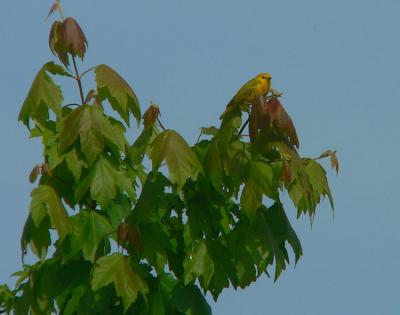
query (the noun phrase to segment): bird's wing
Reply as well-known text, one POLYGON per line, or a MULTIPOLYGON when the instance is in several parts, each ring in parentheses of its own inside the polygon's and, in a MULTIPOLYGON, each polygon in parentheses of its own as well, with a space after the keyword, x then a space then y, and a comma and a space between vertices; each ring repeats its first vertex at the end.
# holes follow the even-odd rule
POLYGON ((229 103, 228 106, 231 104, 233 104, 245 101, 252 95, 257 88, 258 84, 259 84, 258 80, 254 79, 251 79, 251 80, 244 84, 235 95, 229 103))

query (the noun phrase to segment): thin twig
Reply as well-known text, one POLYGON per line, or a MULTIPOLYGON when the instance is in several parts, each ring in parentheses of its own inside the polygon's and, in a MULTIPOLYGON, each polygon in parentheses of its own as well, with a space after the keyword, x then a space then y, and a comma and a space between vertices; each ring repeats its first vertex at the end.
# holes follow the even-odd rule
POLYGON ((89 72, 95 69, 96 67, 97 69, 97 66, 93 66, 95 67, 92 67, 83 72, 80 76, 80 78, 81 78, 89 72))
POLYGON ((203 133, 201 131, 196 141, 196 145, 198 143, 203 133))
POLYGON ((326 154, 323 154, 316 158, 311 159, 313 160, 319 160, 333 155, 336 154, 337 151, 335 150, 326 154))
POLYGON ((165 131, 166 129, 161 122, 157 116, 157 121, 161 128, 165 131))
POLYGON ((242 132, 243 132, 245 127, 246 127, 249 122, 249 116, 246 121, 241 128, 238 134, 239 138, 241 136, 242 132))

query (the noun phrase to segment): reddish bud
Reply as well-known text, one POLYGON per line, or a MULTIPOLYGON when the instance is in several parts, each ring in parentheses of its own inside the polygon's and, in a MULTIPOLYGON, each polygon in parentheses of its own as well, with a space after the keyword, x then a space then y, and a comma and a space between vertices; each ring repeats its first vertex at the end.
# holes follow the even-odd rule
POLYGON ((154 104, 151 104, 150 106, 143 115, 143 119, 144 127, 146 128, 154 124, 160 114, 160 111, 158 106, 154 104))
POLYGON ((335 170, 338 175, 339 167, 339 162, 337 158, 336 153, 332 153, 330 156, 331 167, 335 170))
POLYGON ((54 3, 50 9, 48 14, 46 18, 47 19, 56 11, 60 9, 60 6, 58 2, 54 3))

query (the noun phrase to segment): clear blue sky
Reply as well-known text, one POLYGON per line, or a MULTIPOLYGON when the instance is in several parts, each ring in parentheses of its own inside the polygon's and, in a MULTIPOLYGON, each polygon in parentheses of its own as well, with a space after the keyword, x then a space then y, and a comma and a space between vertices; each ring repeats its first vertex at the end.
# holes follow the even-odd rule
MULTIPOLYGON (((84 68, 105 62, 120 72, 134 88, 144 109, 151 100, 161 105, 163 124, 179 131, 190 141, 196 140, 199 127, 218 123, 218 118, 225 105, 242 83, 258 73, 267 71, 272 74, 274 87, 285 92, 283 101, 298 130, 303 155, 316 156, 327 148, 338 149, 341 166, 340 176, 328 172, 336 204, 336 212, 333 220, 327 201, 320 205, 312 231, 307 217, 295 221, 293 208, 289 202, 287 209, 303 245, 304 255, 296 267, 290 266, 276 284, 265 277, 246 290, 227 289, 212 307, 215 315, 268 315, 353 315, 400 314, 399 290, 400 282, 400 209, 397 195, 399 190, 400 48, 400 0, 355 0, 351 1, 291 0, 214 0, 92 1, 64 0, 65 14, 75 16, 88 36, 89 48, 84 68)), ((0 171, 0 193, 2 209, 0 215, 0 282, 12 282, 8 275, 20 268, 19 238, 28 210, 32 186, 27 180, 33 165, 41 161, 41 143, 28 140, 28 132, 17 120, 18 112, 36 72, 43 63, 53 59, 46 44, 51 21, 43 21, 52 1, 19 1, 1 0, 0 5, 0 96, 1 100, 0 131, 1 156, 0 171)), ((78 100, 78 94, 73 89, 65 98, 72 102, 78 100)))

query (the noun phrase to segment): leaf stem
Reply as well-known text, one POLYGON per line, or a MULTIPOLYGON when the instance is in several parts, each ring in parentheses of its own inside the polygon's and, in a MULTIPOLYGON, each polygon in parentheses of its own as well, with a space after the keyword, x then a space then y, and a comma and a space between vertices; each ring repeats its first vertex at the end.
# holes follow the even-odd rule
POLYGON ((328 153, 322 154, 318 157, 316 158, 311 159, 313 160, 319 160, 333 155, 336 154, 337 151, 335 150, 333 151, 328 153))
POLYGON ((249 116, 246 121, 241 128, 238 134, 239 138, 241 136, 242 132, 243 132, 245 127, 246 127, 249 122, 249 116))
POLYGON ((89 72, 95 69, 97 66, 93 66, 95 67, 92 67, 84 71, 80 76, 80 78, 81 78, 89 72))
POLYGON ((72 54, 71 56, 73 63, 74 68, 76 77, 75 78, 77 82, 79 91, 82 104, 83 106, 85 102, 84 99, 84 95, 81 80, 78 70, 75 57, 72 54))
POLYGON ((157 121, 161 128, 165 131, 166 129, 161 122, 157 116, 157 121))

